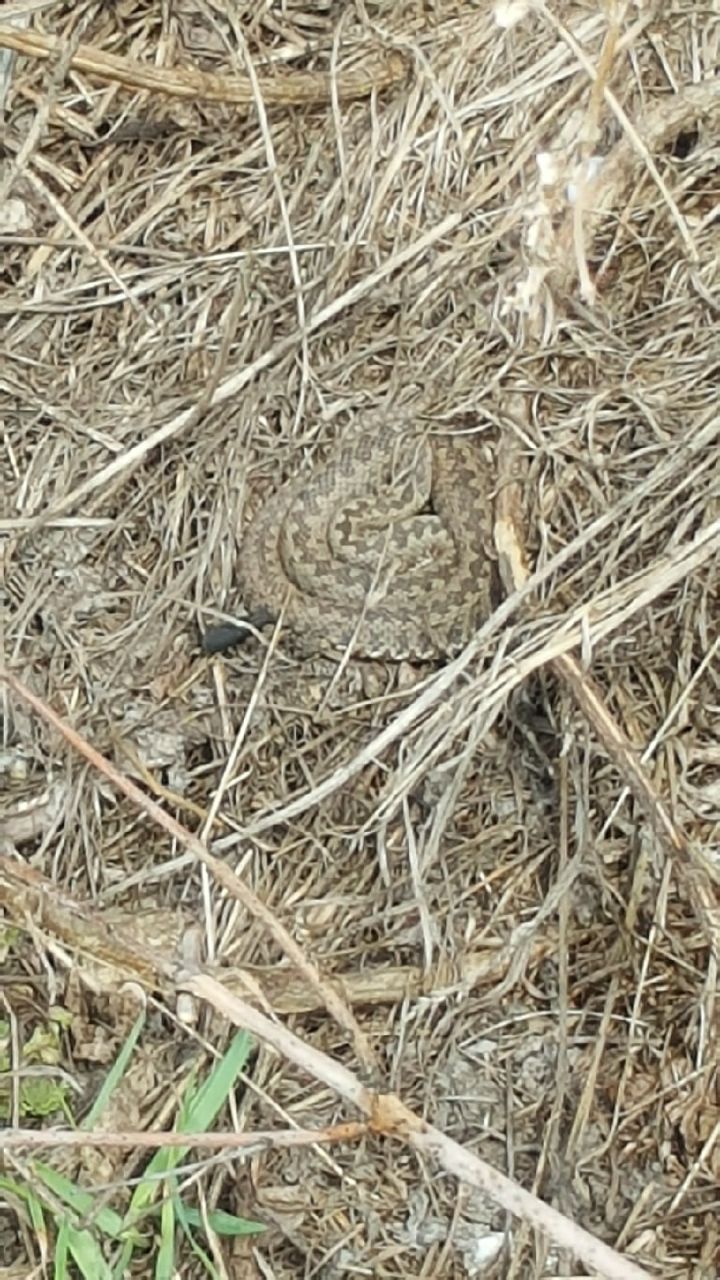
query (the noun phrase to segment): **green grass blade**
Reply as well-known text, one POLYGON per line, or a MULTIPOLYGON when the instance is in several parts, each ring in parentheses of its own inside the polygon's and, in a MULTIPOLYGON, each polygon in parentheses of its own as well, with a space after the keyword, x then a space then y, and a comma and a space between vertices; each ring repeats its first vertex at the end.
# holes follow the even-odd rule
MULTIPOLYGON (((222 1210, 212 1210, 207 1213, 207 1221, 214 1232, 219 1236, 241 1236, 261 1233, 267 1229, 264 1224, 239 1217, 222 1210)), ((198 1228, 203 1228, 205 1219, 194 1207, 185 1207, 184 1211, 185 1219, 189 1227, 198 1228)))
POLYGON ((91 1219, 101 1232, 117 1239, 124 1231, 124 1219, 108 1206, 97 1208, 94 1196, 81 1188, 56 1170, 38 1161, 33 1161, 33 1171, 41 1183, 57 1198, 81 1218, 87 1220, 91 1219))
POLYGON ((182 1108, 177 1128, 180 1132, 189 1131, 200 1132, 208 1129, 224 1104, 235 1083, 237 1076, 246 1065, 253 1043, 251 1037, 244 1031, 236 1034, 224 1056, 215 1064, 207 1078, 192 1098, 188 1097, 182 1108))
POLYGON ((62 1219, 59 1225, 55 1247, 53 1276, 55 1280, 68 1280, 69 1234, 69 1223, 68 1219, 62 1219))
MULTIPOLYGON (((193 1233, 189 1215, 190 1211, 178 1197, 176 1204, 176 1209, 178 1221, 187 1240, 188 1244, 194 1255, 201 1264, 211 1280, 220 1280, 216 1267, 211 1257, 203 1248, 193 1233)), ((194 1212, 195 1221, 204 1229, 204 1223, 199 1213, 194 1212)))
MULTIPOLYGON (((187 1090, 176 1126, 177 1132, 204 1132, 208 1130, 219 1112, 225 1104, 239 1074, 246 1064, 252 1045, 252 1040, 246 1032, 240 1032, 234 1038, 224 1056, 214 1065, 205 1081, 193 1092, 191 1088, 187 1090)), ((146 1175, 166 1173, 177 1166, 187 1155, 188 1147, 160 1149, 153 1157, 146 1168, 146 1175)))
POLYGON ((160 1219, 160 1244, 155 1263, 154 1275, 156 1280, 172 1280, 176 1273, 175 1260, 175 1196, 171 1194, 172 1182, 170 1182, 167 1189, 168 1193, 162 1204, 160 1219))
POLYGON ((84 1130, 91 1130, 98 1121, 108 1104, 110 1098, 125 1073, 146 1021, 146 1015, 143 1009, 136 1019, 90 1111, 80 1127, 84 1130))
POLYGON ((84 1280, 111 1280, 111 1272, 104 1258, 99 1243, 89 1230, 79 1229, 67 1224, 67 1245, 70 1253, 84 1280))
MULTIPOLYGON (((247 1032, 238 1032, 223 1057, 214 1065, 205 1081, 196 1090, 193 1075, 189 1079, 176 1125, 177 1132, 206 1132, 226 1102, 240 1072, 246 1065, 253 1043, 247 1032)), ((144 1178, 134 1190, 124 1221, 124 1230, 134 1230, 139 1218, 151 1208, 165 1185, 167 1189, 161 1212, 161 1224, 163 1231, 161 1251, 164 1264, 170 1258, 177 1223, 183 1210, 179 1197, 173 1195, 174 1182, 166 1183, 166 1177, 186 1158, 189 1146, 178 1148, 161 1148, 153 1156, 146 1167, 144 1178), (173 1198, 173 1228, 169 1238, 165 1233, 169 1221, 167 1203, 173 1198)), ((130 1241, 124 1247, 113 1271, 116 1280, 120 1280, 128 1266, 133 1250, 130 1241)), ((197 1252, 196 1243, 190 1238, 193 1249, 197 1252)), ((202 1259, 211 1266, 210 1259, 202 1259)), ((160 1257, 156 1265, 160 1268, 160 1257)))

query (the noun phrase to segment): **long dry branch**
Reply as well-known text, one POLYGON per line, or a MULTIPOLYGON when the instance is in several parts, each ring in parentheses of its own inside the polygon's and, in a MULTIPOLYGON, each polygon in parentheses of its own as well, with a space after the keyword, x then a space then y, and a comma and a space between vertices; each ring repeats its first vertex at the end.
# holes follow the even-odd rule
MULTIPOLYGON (((250 75, 242 79, 236 75, 220 76, 190 68, 172 67, 154 67, 81 43, 70 59, 70 69, 82 72, 101 80, 120 84, 130 89, 146 91, 180 99, 224 103, 247 107, 256 100, 250 75)), ((358 99, 403 80, 407 73, 407 62, 398 52, 371 54, 359 67, 332 75, 319 72, 295 70, 281 74, 257 76, 258 87, 264 104, 297 106, 330 101, 333 95, 343 102, 358 99)), ((0 29, 0 46, 28 57, 46 60, 63 55, 64 41, 56 37, 1 24, 0 29)))

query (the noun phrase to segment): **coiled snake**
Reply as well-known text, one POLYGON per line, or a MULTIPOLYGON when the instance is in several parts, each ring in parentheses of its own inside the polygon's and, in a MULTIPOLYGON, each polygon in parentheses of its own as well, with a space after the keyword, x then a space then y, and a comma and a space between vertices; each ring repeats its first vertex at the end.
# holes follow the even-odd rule
MULTIPOLYGON (((340 651, 350 646, 355 657, 427 659, 445 656, 463 647, 490 611, 491 499, 493 486, 488 462, 477 436, 453 431, 434 435, 410 416, 372 416, 361 419, 337 443, 324 462, 284 483, 269 499, 245 534, 238 572, 241 595, 251 621, 268 622, 281 616, 301 652, 340 651)), ((215 627, 205 635, 205 650, 216 651, 242 638, 243 628, 215 627)))

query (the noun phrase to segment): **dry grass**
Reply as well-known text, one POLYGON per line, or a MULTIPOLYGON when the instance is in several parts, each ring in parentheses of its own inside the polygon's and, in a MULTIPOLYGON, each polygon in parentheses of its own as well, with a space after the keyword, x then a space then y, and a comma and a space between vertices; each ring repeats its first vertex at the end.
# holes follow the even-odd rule
MULTIPOLYGON (((720 19, 690 0, 657 5, 550 3, 529 8, 390 0, 351 4, 218 5, 81 2, 36 7, 33 32, 0 30, 5 56, 6 155, 0 174, 3 441, 0 531, 5 603, 2 770, 2 903, 24 929, 38 883, 14 874, 15 847, 45 879, 42 922, 16 947, 4 992, 22 1027, 64 994, 62 939, 96 956, 105 943, 126 975, 155 940, 143 911, 163 909, 164 955, 204 953, 224 987, 283 1017, 299 1039, 260 1048, 233 1123, 248 1132, 296 1126, 316 1134, 344 1116, 328 1059, 302 1058, 302 1042, 367 1079, 657 1277, 711 1277, 720 1265, 717 960, 719 491, 718 174, 720 19), (497 537, 503 601, 470 648, 446 668, 296 661, 282 634, 212 662, 199 656, 196 629, 242 608, 232 589, 243 526, 269 491, 365 407, 403 403, 442 422, 462 414, 500 438, 497 537), (131 790, 111 788, 89 743, 222 858, 228 874, 131 790), (70 746, 18 690, 18 679, 80 735, 70 746), (136 949, 107 926, 119 906, 140 932, 136 949), (193 84, 196 98, 163 96, 163 87, 193 84)), ((535 1277, 571 1274, 580 1265, 484 1194, 459 1185, 417 1142, 390 1142, 367 1130, 352 1141, 264 1149, 240 1165, 209 1163, 201 1184, 206 1199, 273 1224, 266 1238, 226 1251, 228 1275, 535 1277)), ((203 1043, 222 1050, 234 1006, 149 1028, 136 1127, 167 1126, 166 1099, 203 1043)), ((113 1047, 125 1023, 107 986, 78 1002, 72 1070, 85 1098, 94 1088, 93 1034, 113 1047)), ((103 1171, 81 1164, 87 1181, 124 1178, 138 1157, 118 1149, 103 1171)), ((157 964, 157 948, 138 977, 171 999, 176 971, 157 964)), ((31 1269, 27 1235, 12 1235, 9 1256, 31 1269)))

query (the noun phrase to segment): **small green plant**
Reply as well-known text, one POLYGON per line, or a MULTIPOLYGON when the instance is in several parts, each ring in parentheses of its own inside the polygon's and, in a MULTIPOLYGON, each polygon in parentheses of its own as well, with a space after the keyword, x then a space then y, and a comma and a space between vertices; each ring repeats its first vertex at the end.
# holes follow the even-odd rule
MULTIPOLYGON (((98 1194, 88 1190, 37 1159, 27 1163, 33 1181, 0 1177, 0 1190, 28 1219, 37 1240, 45 1246, 49 1236, 47 1222, 54 1224, 53 1280, 68 1280, 78 1275, 85 1280, 126 1280, 140 1251, 147 1251, 149 1244, 148 1224, 159 1241, 152 1263, 154 1280, 170 1280, 178 1273, 177 1252, 179 1239, 184 1239, 212 1278, 218 1273, 200 1239, 207 1226, 220 1237, 262 1232, 264 1225, 221 1211, 210 1211, 205 1217, 185 1202, 177 1173, 189 1150, 187 1146, 160 1148, 149 1162, 123 1215, 108 1207, 98 1194)), ((207 1132, 225 1103, 247 1061, 252 1042, 246 1033, 237 1033, 227 1051, 201 1082, 191 1074, 177 1119, 176 1132, 207 1132)), ((143 1014, 136 1021, 82 1128, 92 1130, 124 1075, 144 1025, 143 1014)))
MULTIPOLYGON (((35 1028, 31 1036, 22 1045, 20 1051, 18 1094, 20 1115, 38 1119, 59 1112, 69 1115, 68 1098, 70 1086, 61 1076, 59 1070, 62 1049, 61 1033, 70 1016, 62 1009, 51 1009, 44 1024, 35 1028)), ((13 1096, 9 1073, 11 1065, 9 1050, 10 1027, 7 1021, 0 1019, 0 1120, 7 1122, 10 1118, 13 1096)))

